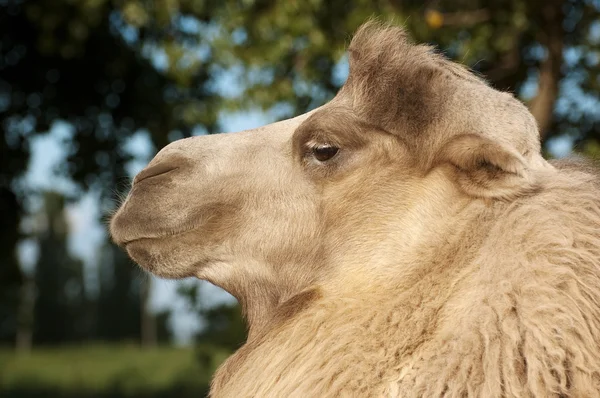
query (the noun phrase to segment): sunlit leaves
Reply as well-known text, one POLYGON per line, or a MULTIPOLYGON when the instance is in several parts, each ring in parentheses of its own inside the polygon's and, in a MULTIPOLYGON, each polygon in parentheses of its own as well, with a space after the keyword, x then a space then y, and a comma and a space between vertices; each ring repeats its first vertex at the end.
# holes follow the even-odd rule
POLYGON ((150 20, 150 16, 146 10, 142 5, 140 1, 128 1, 121 7, 121 12, 125 21, 129 24, 136 27, 141 27, 146 25, 150 20))

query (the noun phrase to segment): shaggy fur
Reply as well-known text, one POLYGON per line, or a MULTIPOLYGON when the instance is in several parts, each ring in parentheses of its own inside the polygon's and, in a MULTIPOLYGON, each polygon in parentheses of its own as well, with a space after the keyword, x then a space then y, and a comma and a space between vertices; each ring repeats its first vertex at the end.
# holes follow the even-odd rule
POLYGON ((185 139, 168 145, 135 180, 134 188, 111 222, 111 235, 143 267, 160 276, 176 278, 194 275, 220 286, 239 298, 250 326, 248 341, 218 369, 211 388, 212 397, 596 397, 600 389, 600 182, 593 166, 577 161, 547 162, 541 157, 538 133, 530 112, 511 95, 493 90, 482 80, 425 47, 411 44, 401 29, 371 22, 360 28, 350 46, 350 77, 334 100, 307 115, 247 132, 185 139), (338 148, 337 154, 327 161, 315 156, 315 150, 324 146, 338 148))
POLYGON ((536 195, 516 200, 510 204, 472 205, 458 225, 448 226, 446 242, 426 242, 419 261, 427 265, 400 277, 371 285, 372 290, 329 292, 303 312, 257 341, 251 341, 224 365, 215 382, 216 396, 351 396, 454 397, 473 396, 496 397, 595 397, 600 389, 600 246, 599 242, 600 206, 597 181, 590 175, 574 170, 542 175, 544 189, 536 195))

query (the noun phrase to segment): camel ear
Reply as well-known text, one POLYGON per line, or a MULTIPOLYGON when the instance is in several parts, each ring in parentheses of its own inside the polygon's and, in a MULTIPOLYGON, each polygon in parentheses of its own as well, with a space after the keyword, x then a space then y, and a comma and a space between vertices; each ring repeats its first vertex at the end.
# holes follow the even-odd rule
POLYGON ((515 150, 484 137, 473 134, 465 134, 454 138, 443 147, 438 158, 439 164, 450 164, 453 168, 454 177, 460 189, 470 196, 491 199, 512 199, 522 194, 532 191, 535 187, 524 157, 515 150))

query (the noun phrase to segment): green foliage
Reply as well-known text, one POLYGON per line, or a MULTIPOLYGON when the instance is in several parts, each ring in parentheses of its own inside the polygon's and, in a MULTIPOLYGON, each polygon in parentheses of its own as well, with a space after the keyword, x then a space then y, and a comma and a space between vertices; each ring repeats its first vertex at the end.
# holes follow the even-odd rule
POLYGON ((84 398, 91 397, 200 397, 206 394, 211 376, 217 365, 230 353, 208 348, 206 354, 211 360, 210 366, 204 367, 196 361, 197 350, 163 347, 143 350, 136 346, 111 346, 98 345, 65 347, 58 349, 37 349, 27 356, 17 356, 10 350, 0 350, 0 397, 17 398, 29 396, 78 397, 84 398))
POLYGON ((596 141, 588 141, 584 147, 582 152, 592 159, 600 163, 600 142, 596 141))
POLYGON ((268 1, 226 1, 221 14, 216 19, 222 28, 216 51, 230 65, 240 65, 244 68, 247 88, 243 94, 231 102, 243 106, 261 104, 265 109, 284 102, 291 105, 288 116, 318 105, 333 95, 341 83, 335 79, 334 69, 353 31, 368 18, 373 16, 403 24, 417 41, 435 44, 453 58, 474 68, 498 88, 515 92, 525 100, 531 100, 531 93, 523 88, 547 77, 542 85, 556 89, 542 94, 551 106, 534 112, 547 137, 569 132, 584 140, 600 136, 600 116, 589 107, 592 102, 599 106, 600 46, 600 2, 584 0, 555 1, 495 0, 442 0, 426 5, 421 1, 316 1, 294 2, 272 0, 268 1), (558 97, 562 102, 553 107, 558 97))
POLYGON ((193 283, 195 284, 188 284, 180 285, 178 291, 179 296, 186 300, 189 308, 195 310, 201 318, 205 321, 205 325, 196 337, 196 342, 202 346, 210 346, 217 347, 226 351, 232 351, 236 350, 246 341, 247 333, 246 323, 243 317, 242 310, 239 304, 224 303, 214 306, 207 306, 202 299, 203 284, 193 283))
POLYGON ((233 351, 240 347, 245 342, 247 333, 246 324, 243 318, 240 306, 238 305, 223 304, 218 306, 201 311, 201 315, 206 322, 206 327, 198 334, 197 342, 207 345, 212 345, 233 351))
MULTIPOLYGON (((58 119, 69 122, 74 128, 74 149, 64 170, 85 186, 98 184, 108 196, 124 175, 124 165, 131 158, 122 148, 128 137, 139 128, 147 128, 158 148, 168 143, 167 134, 173 130, 180 130, 183 135, 189 135, 192 127, 198 123, 210 127, 215 123, 216 113, 211 106, 217 103, 207 85, 208 71, 201 59, 187 60, 182 41, 192 37, 170 25, 168 31, 157 24, 152 32, 138 29, 127 21, 131 2, 122 2, 124 9, 118 7, 116 2, 101 0, 93 1, 5 0, 0 2, 0 95, 4 98, 0 105, 7 144, 0 146, 0 157, 7 167, 2 168, 8 182, 20 174, 27 159, 27 137, 36 132, 44 132, 58 119), (165 53, 169 61, 165 67, 155 66, 151 57, 165 53)), ((170 8, 157 7, 159 21, 170 21, 170 8)))

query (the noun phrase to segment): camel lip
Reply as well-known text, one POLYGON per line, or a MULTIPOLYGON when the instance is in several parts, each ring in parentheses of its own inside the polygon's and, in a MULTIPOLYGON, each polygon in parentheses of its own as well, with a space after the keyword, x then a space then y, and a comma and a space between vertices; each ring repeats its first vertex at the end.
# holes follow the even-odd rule
POLYGON ((142 242, 147 242, 161 240, 165 238, 167 238, 178 235, 179 234, 172 234, 174 235, 166 234, 165 235, 153 236, 145 236, 128 239, 124 240, 120 242, 116 242, 117 244, 118 245, 126 249, 129 245, 142 242))
POLYGON ((125 249, 128 245, 144 240, 150 240, 155 238, 146 237, 142 237, 140 238, 136 238, 125 240, 126 241, 117 242, 118 245, 124 247, 125 249))
POLYGON ((185 234, 197 228, 197 226, 191 226, 180 230, 168 231, 156 235, 140 236, 131 238, 127 238, 120 240, 115 240, 115 243, 119 246, 126 248, 130 245, 136 243, 147 241, 147 242, 156 241, 167 239, 175 238, 185 234))

